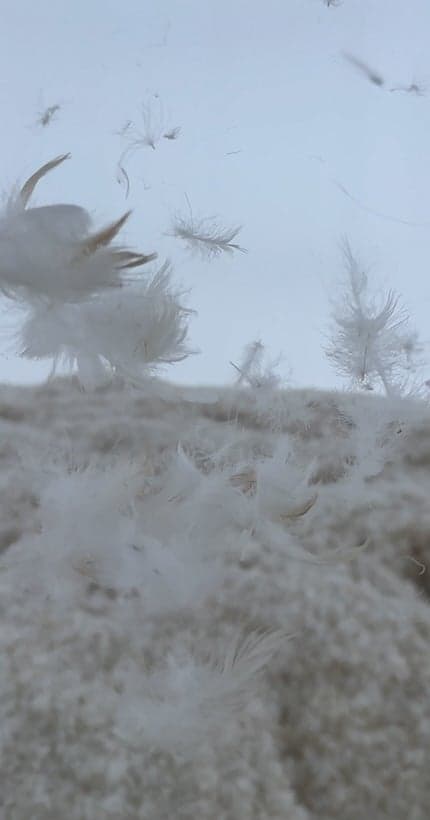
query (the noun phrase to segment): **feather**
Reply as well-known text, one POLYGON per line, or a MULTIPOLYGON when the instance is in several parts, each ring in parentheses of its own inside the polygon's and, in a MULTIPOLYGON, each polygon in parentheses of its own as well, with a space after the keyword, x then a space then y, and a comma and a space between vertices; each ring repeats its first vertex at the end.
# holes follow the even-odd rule
POLYGON ((215 658, 213 654, 199 660, 193 652, 181 659, 170 656, 164 669, 153 673, 147 679, 145 689, 139 691, 132 684, 124 689, 117 715, 117 730, 115 734, 128 746, 135 749, 153 747, 180 754, 183 759, 194 756, 196 747, 206 739, 224 730, 227 722, 233 720, 236 714, 244 709, 256 685, 260 674, 286 642, 295 636, 281 629, 273 630, 257 630, 245 635, 241 634, 235 638, 225 652, 215 658))
POLYGON ((101 374, 101 367, 107 368, 106 372, 122 374, 127 380, 140 379, 156 365, 180 361, 190 353, 185 341, 189 311, 180 305, 177 293, 170 290, 170 269, 166 263, 149 281, 114 290, 104 290, 97 300, 88 300, 78 304, 47 305, 43 302, 34 305, 18 336, 18 341, 22 355, 28 358, 59 358, 69 365, 85 363, 83 377, 86 382, 90 370, 101 374))
POLYGON ((174 220, 172 228, 173 236, 177 237, 183 240, 191 251, 195 251, 204 257, 211 258, 217 257, 224 252, 231 253, 236 250, 246 252, 241 246, 233 242, 242 227, 227 228, 221 227, 216 220, 209 218, 194 220, 191 215, 189 218, 177 215, 174 220))
POLYGON ((378 73, 369 67, 365 62, 358 58, 346 52, 343 52, 343 57, 347 60, 366 76, 374 85, 381 86, 384 84, 384 78, 378 73))

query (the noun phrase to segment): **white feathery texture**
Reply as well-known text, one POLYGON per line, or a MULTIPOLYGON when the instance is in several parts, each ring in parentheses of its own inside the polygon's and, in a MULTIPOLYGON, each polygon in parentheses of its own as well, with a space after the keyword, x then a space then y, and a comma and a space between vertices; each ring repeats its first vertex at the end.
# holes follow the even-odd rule
POLYGON ((331 341, 326 350, 326 354, 340 373, 348 377, 352 387, 360 387, 373 391, 375 384, 381 385, 389 395, 405 392, 408 387, 408 376, 419 366, 418 357, 422 350, 416 334, 408 329, 408 315, 399 303, 399 298, 390 290, 381 307, 367 295, 368 277, 361 269, 346 240, 343 248, 348 276, 343 297, 333 308, 334 329, 331 341))
POLYGON ((119 736, 126 743, 135 747, 161 747, 180 756, 182 760, 192 761, 208 733, 215 738, 225 732, 225 721, 233 719, 251 697, 256 677, 291 636, 281 630, 261 631, 238 636, 220 657, 211 657, 195 651, 178 657, 168 656, 162 669, 147 677, 147 692, 137 691, 127 687, 121 700, 118 715, 119 736))
POLYGON ((141 109, 142 129, 137 128, 133 121, 129 121, 125 129, 123 129, 123 135, 128 139, 128 144, 121 157, 121 161, 141 147, 149 147, 155 150, 156 146, 162 138, 167 136, 168 139, 175 139, 179 134, 181 128, 174 128, 170 129, 166 124, 166 118, 162 101, 159 95, 151 95, 141 103, 141 109))
POLYGON ((94 232, 88 212, 79 206, 62 204, 28 208, 29 200, 37 183, 44 175, 67 159, 69 155, 63 155, 42 166, 9 201, 0 220, 0 288, 24 318, 17 336, 17 345, 21 355, 30 358, 52 358, 54 374, 59 363, 77 367, 83 386, 99 386, 117 374, 137 383, 158 365, 180 361, 191 352, 186 344, 187 322, 191 312, 183 307, 179 300, 182 294, 171 286, 171 272, 169 262, 144 278, 135 270, 156 258, 156 254, 145 255, 111 243, 128 218, 129 213, 102 229, 94 232))
POLYGON ((179 294, 170 288, 171 275, 169 265, 165 264, 150 278, 117 291, 106 290, 97 298, 78 304, 49 305, 41 304, 32 308, 19 334, 21 354, 28 358, 53 358, 54 366, 62 360, 72 365, 76 363, 83 384, 97 384, 106 380, 111 371, 136 381, 144 374, 158 365, 182 361, 191 351, 186 344, 187 322, 190 311, 182 307, 178 300, 179 294))
POLYGON ((427 403, 417 399, 303 390, 279 390, 277 425, 260 413, 259 388, 189 389, 152 381, 151 392, 124 391, 116 382, 97 392, 83 393, 72 379, 55 379, 42 388, 3 387, 0 391, 0 607, 2 616, 0 691, 2 719, 0 815, 18 820, 53 820, 66 811, 68 820, 183 817, 284 820, 396 820, 426 818, 429 792, 430 695, 429 514, 430 415, 427 403))
POLYGON ((280 421, 282 414, 282 407, 280 401, 280 389, 285 386, 285 382, 276 371, 282 358, 281 354, 273 360, 268 358, 267 351, 261 340, 257 339, 245 346, 239 365, 231 360, 230 364, 238 374, 235 383, 236 388, 248 386, 251 390, 256 411, 257 409, 262 423, 267 424, 273 428, 279 429, 280 421))
POLYGON ((172 235, 182 240, 190 251, 195 252, 204 258, 211 259, 218 257, 222 253, 231 253, 235 251, 247 252, 241 246, 233 241, 241 230, 240 226, 228 228, 221 225, 215 217, 194 218, 191 212, 188 217, 176 213, 172 223, 172 235))
POLYGON ((133 120, 129 120, 119 133, 126 141, 126 145, 120 156, 117 166, 117 181, 121 184, 126 184, 126 199, 130 190, 130 180, 124 163, 130 159, 136 152, 145 147, 151 147, 154 151, 162 138, 174 142, 179 136, 182 129, 178 126, 172 127, 168 125, 161 99, 158 94, 149 97, 142 103, 141 108, 142 127, 138 128, 133 120))
MULTIPOLYGON (((93 232, 86 211, 76 206, 27 207, 38 180, 65 160, 65 154, 41 167, 9 202, 0 225, 0 275, 2 290, 25 316, 17 337, 22 356, 51 359, 78 367, 79 380, 52 378, 41 388, 0 388, 0 589, 1 817, 17 820, 94 820, 189 818, 246 820, 386 820, 428 817, 430 724, 430 611, 428 603, 430 410, 421 397, 401 397, 399 356, 412 359, 418 348, 391 293, 381 310, 365 300, 366 279, 346 245, 350 288, 330 353, 336 364, 364 386, 379 378, 387 396, 283 390, 260 341, 247 346, 232 388, 191 390, 157 382, 153 369, 180 360, 190 352, 186 343, 188 311, 181 304, 167 264, 143 279, 130 273, 154 258, 112 244, 129 215, 93 232), (124 382, 144 387, 143 391, 124 390, 124 382), (83 393, 82 385, 101 389, 83 393)), ((191 243, 212 255, 235 248, 236 230, 195 234, 191 243)))
POLYGON ((245 347, 242 359, 239 366, 231 362, 232 365, 239 374, 236 381, 236 385, 247 385, 253 388, 275 388, 280 386, 280 378, 275 372, 275 368, 279 363, 279 359, 269 362, 265 362, 266 352, 261 340, 256 340, 245 347))
POLYGON ((133 157, 136 152, 148 146, 154 150, 162 138, 172 142, 178 139, 181 131, 180 126, 170 127, 167 123, 163 105, 160 98, 158 94, 149 97, 141 104, 142 128, 138 128, 131 118, 118 133, 127 143, 119 158, 117 165, 117 183, 125 185, 125 195, 127 199, 130 191, 130 179, 124 163, 133 157))
MULTIPOLYGON (((92 229, 92 220, 85 209, 76 205, 62 204, 34 207, 28 207, 28 202, 37 183, 46 173, 68 159, 70 155, 62 155, 43 166, 21 189, 10 196, 0 219, 0 246, 1 252, 0 275, 0 286, 5 294, 16 299, 59 301, 78 301, 94 294, 105 288, 120 287, 122 283, 124 261, 122 247, 109 247, 110 242, 127 218, 128 214, 118 220, 116 231, 113 222, 111 235, 101 236, 92 248, 90 242, 100 234, 92 229)), ((130 256, 140 257, 137 253, 130 256)))

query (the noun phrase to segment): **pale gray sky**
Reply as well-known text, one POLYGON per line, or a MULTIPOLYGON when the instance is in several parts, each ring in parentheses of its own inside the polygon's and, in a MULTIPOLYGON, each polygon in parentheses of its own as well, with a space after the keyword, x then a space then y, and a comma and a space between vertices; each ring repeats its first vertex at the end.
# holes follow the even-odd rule
MULTIPOLYGON (((245 344, 259 336, 274 357, 283 352, 281 371, 297 385, 336 386, 340 383, 321 351, 329 317, 329 298, 341 273, 340 238, 345 234, 368 268, 377 288, 389 286, 400 292, 423 339, 427 340, 430 288, 430 57, 428 47, 430 8, 427 0, 345 0, 340 7, 327 8, 322 0, 268 0, 264 3, 235 0, 174 0, 111 2, 3 0, 0 36, 0 97, 2 116, 2 189, 7 190, 55 155, 70 151, 73 158, 46 178, 38 188, 37 203, 74 202, 89 208, 98 225, 134 208, 125 236, 132 246, 171 258, 177 281, 192 289, 187 303, 199 312, 191 324, 191 341, 202 353, 168 370, 169 378, 186 382, 222 383, 234 377, 229 361, 237 361, 245 344), (186 195, 196 216, 217 215, 227 224, 243 224, 240 242, 249 252, 206 262, 191 257, 176 239, 167 236, 173 211, 187 209, 186 195), (182 129, 177 141, 163 140, 155 151, 144 147, 126 163, 131 185, 129 200, 116 180, 116 164, 125 144, 116 133, 129 119, 139 124, 141 103, 152 94, 159 94, 169 123, 182 129), (343 50, 359 56, 387 80, 381 88, 371 83, 340 55, 343 50), (428 83, 428 97, 389 91, 417 80, 428 83), (39 111, 57 103, 63 106, 47 128, 36 125, 39 111), (393 219, 371 214, 346 196, 332 180, 336 180, 364 205, 393 219), (420 227, 403 224, 401 220, 426 224, 420 227)), ((33 364, 6 353, 8 335, 1 331, 0 380, 24 382, 43 379, 50 364, 33 364)))

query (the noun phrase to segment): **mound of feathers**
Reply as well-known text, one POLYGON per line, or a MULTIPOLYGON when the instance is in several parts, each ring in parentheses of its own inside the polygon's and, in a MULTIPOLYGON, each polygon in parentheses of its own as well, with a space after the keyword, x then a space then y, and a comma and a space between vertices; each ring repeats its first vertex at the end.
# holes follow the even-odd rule
POLYGON ((307 390, 184 388, 149 379, 144 390, 124 390, 120 380, 85 394, 72 377, 37 387, 0 388, 0 542, 1 672, 0 816, 14 820, 162 820, 179 817, 212 820, 425 820, 430 814, 430 703, 429 510, 430 412, 425 401, 307 390))

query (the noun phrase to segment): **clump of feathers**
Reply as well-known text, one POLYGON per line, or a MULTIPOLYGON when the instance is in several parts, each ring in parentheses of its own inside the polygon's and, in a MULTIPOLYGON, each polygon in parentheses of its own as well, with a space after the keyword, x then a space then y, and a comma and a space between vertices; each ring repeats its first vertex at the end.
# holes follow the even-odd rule
POLYGON ((155 253, 143 254, 113 242, 128 219, 130 212, 101 229, 94 231, 89 213, 80 206, 60 204, 28 208, 30 198, 39 180, 47 173, 68 159, 69 155, 61 155, 43 166, 30 177, 21 189, 10 196, 0 220, 0 291, 24 311, 25 318, 18 335, 18 345, 21 355, 30 358, 52 358, 55 368, 60 361, 77 366, 84 382, 98 384, 110 373, 119 373, 127 378, 140 380, 146 371, 159 364, 180 361, 190 352, 186 345, 187 321, 191 312, 181 305, 179 292, 171 288, 171 272, 168 263, 144 278, 138 269, 157 258, 155 253))
POLYGON ((76 366, 84 386, 106 382, 108 374, 117 374, 137 383, 148 373, 159 365, 181 361, 191 352, 186 343, 188 317, 191 311, 181 306, 178 300, 179 294, 171 289, 170 283, 171 277, 169 266, 165 264, 150 278, 117 291, 105 290, 98 297, 78 304, 70 303, 53 305, 44 303, 33 305, 19 335, 22 356, 35 359, 53 358, 55 372, 56 366, 61 362, 76 366))

